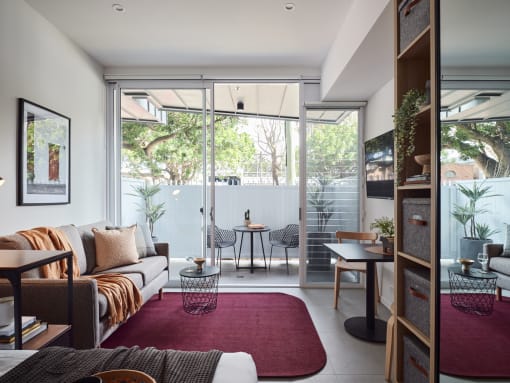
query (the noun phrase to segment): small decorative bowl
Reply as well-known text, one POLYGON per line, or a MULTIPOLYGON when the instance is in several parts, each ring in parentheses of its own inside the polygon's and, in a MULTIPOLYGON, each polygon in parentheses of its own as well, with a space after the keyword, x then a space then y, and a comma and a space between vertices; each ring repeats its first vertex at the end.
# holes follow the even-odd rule
POLYGON ((103 383, 156 383, 156 380, 147 374, 141 371, 125 369, 121 369, 115 370, 106 371, 94 374, 95 377, 101 378, 103 383))
POLYGON ((197 266, 197 272, 200 272, 201 274, 203 267, 203 265, 205 262, 206 261, 205 258, 201 258, 197 257, 198 258, 194 258, 193 261, 197 266))
POLYGON ((458 260, 461 265, 462 270, 463 272, 467 272, 469 271, 471 266, 474 262, 474 260, 466 258, 461 258, 458 260))

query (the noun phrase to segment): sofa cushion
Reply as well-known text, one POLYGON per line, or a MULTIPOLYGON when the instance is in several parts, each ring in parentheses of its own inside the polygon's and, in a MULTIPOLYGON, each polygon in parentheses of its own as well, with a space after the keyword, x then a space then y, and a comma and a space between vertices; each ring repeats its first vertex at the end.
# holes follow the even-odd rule
POLYGON ((106 226, 106 230, 122 230, 131 227, 136 226, 135 235, 135 240, 139 258, 143 258, 147 256, 153 256, 157 255, 150 233, 146 225, 135 224, 127 227, 117 226, 106 226))
POLYGON ((131 278, 133 274, 137 274, 143 276, 143 282, 142 286, 136 286, 140 288, 151 282, 153 280, 168 266, 168 262, 166 257, 162 256, 154 256, 152 257, 148 257, 141 259, 139 263, 116 267, 100 272, 97 274, 116 273, 121 273, 131 278))
POLYGON ((85 271, 81 274, 90 274, 96 266, 96 256, 95 239, 93 231, 92 233, 92 228, 102 229, 111 224, 107 221, 100 221, 95 223, 86 225, 78 226, 78 230, 82 239, 82 243, 84 248, 85 253, 87 262, 87 266, 85 271))
POLYGON ((81 237, 79 231, 75 225, 70 224, 70 225, 61 226, 57 228, 65 234, 77 258, 79 268, 80 272, 80 275, 85 274, 87 266, 87 261, 81 237))
MULTIPOLYGON (((99 318, 102 319, 107 313, 107 309, 108 305, 106 297, 101 293, 98 293, 99 314, 99 318)), ((126 275, 135 285, 140 290, 143 286, 143 278, 141 274, 132 273, 130 274, 126 274, 126 275)))
MULTIPOLYGON (((31 246, 27 239, 23 236, 19 234, 10 234, 12 235, 0 236, 0 249, 7 250, 32 250, 31 246)), ((22 278, 41 278, 42 276, 39 268, 35 268, 22 273, 22 278)))
POLYGON ((505 274, 510 275, 510 258, 506 257, 494 257, 490 259, 490 263, 489 265, 492 270, 505 274))
POLYGON ((110 269, 116 267, 139 262, 134 233, 137 227, 132 227, 121 230, 101 230, 94 228, 92 231, 95 237, 96 253, 96 266, 94 269, 94 273, 110 269))

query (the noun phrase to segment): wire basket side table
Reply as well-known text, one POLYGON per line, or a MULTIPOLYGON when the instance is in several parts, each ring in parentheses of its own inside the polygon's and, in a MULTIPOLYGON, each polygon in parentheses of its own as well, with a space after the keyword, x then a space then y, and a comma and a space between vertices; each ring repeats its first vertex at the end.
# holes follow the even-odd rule
POLYGON ((497 275, 491 272, 483 272, 479 269, 473 268, 468 271, 463 272, 460 265, 449 267, 448 269, 450 289, 450 298, 452 306, 461 311, 468 313, 480 315, 490 315, 493 309, 495 294, 497 275))
POLYGON ((201 272, 197 271, 197 267, 188 267, 180 271, 181 287, 184 311, 190 314, 197 315, 208 313, 215 310, 217 306, 218 285, 219 275, 219 268, 212 266, 204 266, 201 272))

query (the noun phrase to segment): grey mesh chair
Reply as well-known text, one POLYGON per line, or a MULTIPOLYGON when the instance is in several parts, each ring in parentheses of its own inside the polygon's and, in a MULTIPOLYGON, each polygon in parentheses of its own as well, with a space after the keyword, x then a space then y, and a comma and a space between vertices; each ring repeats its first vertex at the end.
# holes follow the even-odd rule
MULTIPOLYGON (((216 226, 215 227, 214 237, 215 243, 215 247, 217 250, 216 260, 219 265, 221 274, 222 249, 225 248, 232 247, 234 252, 234 264, 237 270, 235 245, 236 241, 236 233, 232 230, 222 229, 216 226)), ((207 228, 207 247, 210 248, 211 246, 211 228, 210 224, 207 228)))
POLYGON ((269 271, 271 266, 272 252, 274 246, 286 249, 285 250, 287 273, 289 273, 288 254, 288 248, 297 248, 299 245, 299 225, 295 224, 288 224, 285 228, 274 230, 269 232, 269 241, 271 245, 270 259, 269 264, 269 271))

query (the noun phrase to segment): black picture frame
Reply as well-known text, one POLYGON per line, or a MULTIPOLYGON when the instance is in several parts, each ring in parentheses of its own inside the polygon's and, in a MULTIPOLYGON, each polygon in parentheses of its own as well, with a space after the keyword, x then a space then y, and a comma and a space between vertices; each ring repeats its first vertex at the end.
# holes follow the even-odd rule
POLYGON ((70 204, 70 137, 71 119, 59 113, 19 97, 18 102, 19 112, 18 117, 18 192, 17 205, 49 205, 70 204))

